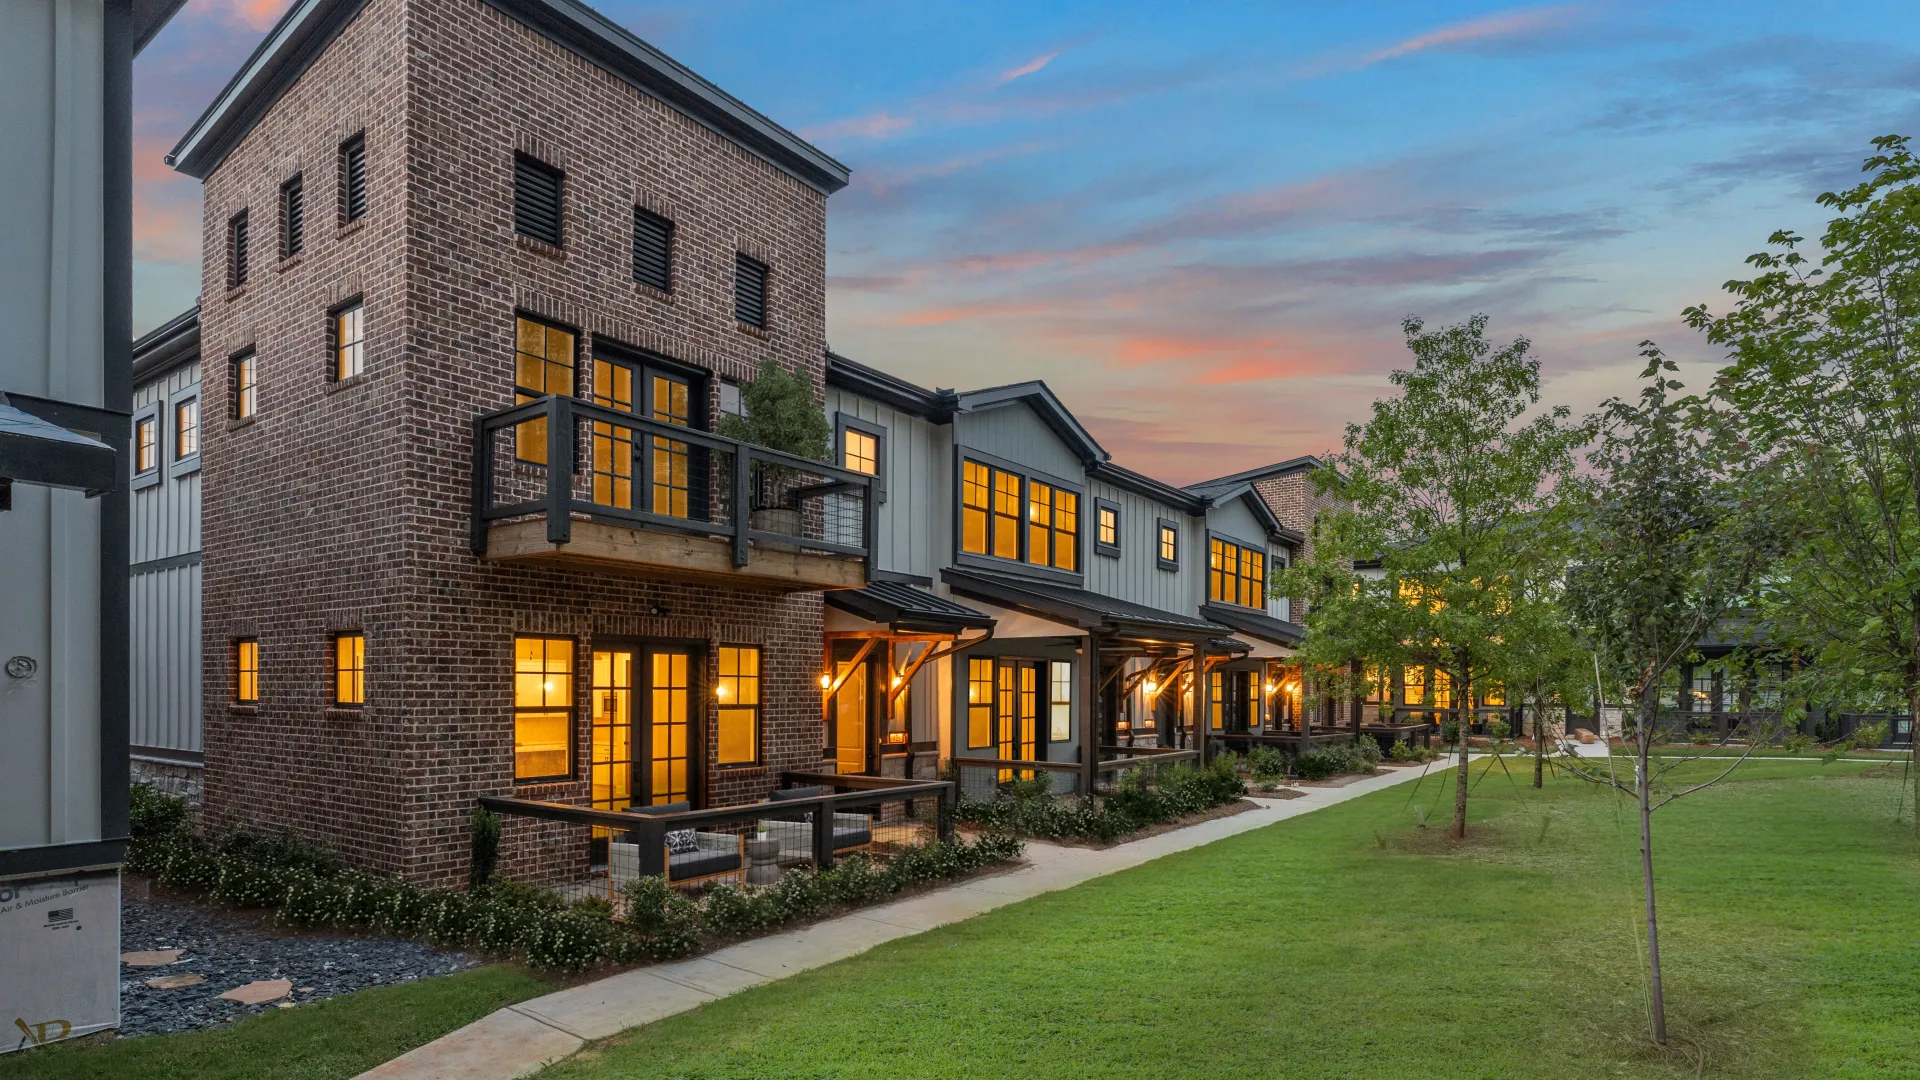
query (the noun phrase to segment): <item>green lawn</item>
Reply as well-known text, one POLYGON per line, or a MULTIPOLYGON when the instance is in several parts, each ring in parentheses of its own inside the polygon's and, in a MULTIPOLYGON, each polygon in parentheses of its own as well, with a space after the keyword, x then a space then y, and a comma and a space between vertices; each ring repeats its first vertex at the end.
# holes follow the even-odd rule
POLYGON ((0 1056, 0 1080, 101 1080, 105 1078, 177 1080, 331 1080, 353 1076, 506 1005, 550 991, 552 985, 510 966, 493 965, 451 975, 369 990, 200 1031, 103 1042, 79 1042, 0 1056))
MULTIPOLYGON (((1662 810, 1657 822, 1673 1051, 1655 1051, 1646 1040, 1636 859, 1630 809, 1602 790, 1568 779, 1541 793, 1510 784, 1497 768, 1474 792, 1471 841, 1455 847, 1438 828, 1416 829, 1406 787, 1383 792, 879 949, 615 1038, 542 1074, 546 1077, 1185 1077, 1884 1077, 1920 1074, 1920 843, 1893 820, 1899 770, 1775 761, 1750 763, 1732 781, 1662 810)), ((1446 790, 1428 778, 1419 796, 1444 821, 1446 790)))

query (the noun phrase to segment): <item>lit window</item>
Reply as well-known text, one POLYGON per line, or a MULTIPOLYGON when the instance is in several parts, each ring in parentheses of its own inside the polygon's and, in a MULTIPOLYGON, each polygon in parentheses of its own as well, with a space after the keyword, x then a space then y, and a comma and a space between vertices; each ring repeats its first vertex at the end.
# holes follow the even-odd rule
POLYGON ((1178 531, 1174 525, 1165 521, 1160 521, 1158 529, 1158 559, 1163 565, 1176 566, 1178 561, 1178 531))
POLYGON ((335 312, 332 317, 331 335, 333 356, 332 377, 336 382, 359 376, 364 370, 364 305, 356 302, 335 312))
POLYGON ((1255 608, 1264 607, 1266 586, 1265 552, 1215 538, 1209 542, 1209 596, 1211 601, 1255 608))
POLYGON ((157 418, 149 416, 136 421, 135 432, 135 471, 141 473, 151 471, 157 467, 157 418))
MULTIPOLYGON (((515 356, 515 404, 521 404, 549 395, 573 395, 575 391, 575 337, 572 333, 525 318, 517 318, 516 323, 515 356)), ((547 420, 542 417, 521 423, 516 427, 516 458, 521 461, 542 464, 547 462, 547 420)))
POLYGON ((365 704, 365 637, 360 631, 337 634, 334 641, 334 700, 337 705, 357 706, 365 704))
POLYGON ((1222 730, 1225 702, 1225 672, 1215 671, 1210 673, 1209 722, 1211 730, 1222 730))
POLYGON ((878 440, 873 434, 849 428, 844 431, 843 446, 843 467, 848 470, 877 476, 878 452, 878 440))
POLYGON ((1065 742, 1071 738, 1071 711, 1073 676, 1073 664, 1062 661, 1055 661, 1051 663, 1050 684, 1050 705, 1049 740, 1053 742, 1065 742))
POLYGON ((1421 667, 1407 667, 1403 673, 1404 702, 1410 706, 1423 704, 1425 700, 1425 669, 1421 667))
POLYGON ((572 691, 573 641, 566 638, 520 637, 515 638, 514 699, 514 765, 516 781, 564 779, 571 774, 573 695, 572 691))
POLYGON ((231 377, 233 408, 232 413, 234 419, 249 419, 257 413, 257 355, 251 351, 233 360, 231 377))
POLYGON ((970 658, 968 664, 968 749, 990 748, 994 740, 994 663, 992 659, 970 658))
POLYGON ((1018 525, 1020 514, 1020 493, 1021 479, 1018 475, 995 469, 994 474, 994 497, 991 553, 997 558, 1018 559, 1018 525))
POLYGON ((177 405, 174 411, 174 459, 177 461, 197 454, 199 450, 198 435, 199 419, 198 398, 188 400, 177 405))
POLYGON ((252 704, 258 701, 259 654, 257 639, 243 639, 236 642, 234 656, 235 666, 234 699, 236 703, 252 704))
POLYGON ((1432 706, 1441 709, 1450 709, 1453 705, 1451 686, 1449 672, 1436 668, 1431 671, 1432 683, 1432 706))
POLYGON ((760 649, 753 647, 723 646, 719 650, 719 676, 715 691, 718 727, 718 748, 717 763, 722 765, 751 763, 757 760, 760 701, 759 686, 760 649))
POLYGON ((1118 547, 1118 510, 1112 506, 1098 506, 1097 517, 1097 542, 1104 547, 1118 547))
POLYGON ((962 507, 962 551, 975 554, 987 554, 1006 559, 1018 559, 1022 476, 969 460, 963 460, 962 507))
POLYGON ((990 510, 989 497, 990 470, 987 466, 971 461, 963 461, 962 513, 962 551, 981 555, 987 552, 987 524, 990 510))

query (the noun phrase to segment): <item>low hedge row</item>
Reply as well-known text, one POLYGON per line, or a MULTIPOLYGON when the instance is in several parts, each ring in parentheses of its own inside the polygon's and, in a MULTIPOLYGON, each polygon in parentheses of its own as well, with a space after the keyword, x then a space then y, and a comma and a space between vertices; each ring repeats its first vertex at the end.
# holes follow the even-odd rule
POLYGON ((1373 774, 1382 758, 1378 743, 1370 738, 1365 738, 1356 743, 1345 742, 1315 745, 1297 754, 1292 765, 1296 775, 1307 780, 1319 780, 1342 774, 1373 774))
POLYGON ((1233 756, 1226 753, 1204 768, 1188 765, 1130 770, 1111 794, 1089 798, 1063 798, 1053 795, 1051 774, 1040 773, 1032 779, 1011 781, 1001 785, 1001 797, 982 800, 963 799, 956 808, 956 820, 978 828, 1025 837, 1110 842, 1142 829, 1233 802, 1246 794, 1233 756))
POLYGON ((914 885, 953 878, 1019 857, 1022 844, 1010 835, 988 835, 970 844, 960 838, 911 847, 882 862, 857 854, 819 875, 808 869, 789 870, 767 888, 717 886, 696 898, 672 890, 661 877, 638 878, 628 886, 629 914, 619 921, 607 900, 591 898, 568 905, 553 891, 519 882, 499 881, 464 891, 425 888, 347 869, 336 854, 291 837, 237 833, 212 841, 187 827, 184 804, 136 784, 126 867, 172 888, 199 892, 221 904, 275 909, 275 919, 289 926, 350 928, 521 957, 540 968, 573 971, 605 964, 656 961, 687 956, 720 939, 738 937, 874 902, 914 885))

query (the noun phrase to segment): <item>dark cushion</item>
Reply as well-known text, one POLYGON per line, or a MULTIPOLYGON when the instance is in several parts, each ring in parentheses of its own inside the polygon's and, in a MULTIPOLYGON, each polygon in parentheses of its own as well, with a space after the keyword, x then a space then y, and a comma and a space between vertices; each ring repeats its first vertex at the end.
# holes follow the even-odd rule
POLYGON ((738 850, 704 850, 686 855, 674 855, 669 858, 669 880, 680 880, 740 870, 741 860, 738 850))
POLYGON ((798 788, 775 790, 767 797, 769 801, 782 801, 822 797, 831 793, 823 786, 811 786, 798 788))
POLYGON ((872 842, 872 834, 869 828, 842 828, 834 829, 833 840, 835 850, 861 846, 872 842))
POLYGON ((654 817, 689 812, 691 808, 688 801, 683 800, 665 804, 651 805, 630 805, 623 812, 636 815, 654 817))

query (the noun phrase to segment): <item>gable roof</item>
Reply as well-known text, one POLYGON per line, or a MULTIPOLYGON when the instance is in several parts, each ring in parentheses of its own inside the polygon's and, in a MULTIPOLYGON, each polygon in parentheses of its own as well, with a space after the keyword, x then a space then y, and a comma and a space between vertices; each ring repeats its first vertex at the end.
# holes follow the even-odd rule
MULTIPOLYGON (((493 6, 640 89, 663 101, 827 195, 847 185, 850 175, 847 167, 586 5, 573 0, 485 0, 493 6)), ((296 0, 165 159, 169 165, 190 176, 203 180, 296 81, 364 5, 365 0, 296 0)))
POLYGON ((962 392, 956 396, 956 412, 977 412, 1017 403, 1024 404, 1033 410, 1087 466, 1110 460, 1110 456, 1042 381, 1032 380, 1019 383, 962 392))
POLYGON ((200 310, 198 304, 137 339, 132 344, 132 378, 135 385, 141 385, 180 366, 198 359, 200 354, 200 310))
POLYGON ((1200 492, 1218 488, 1227 488, 1242 484, 1250 484, 1257 480, 1319 467, 1325 464, 1324 460, 1314 455, 1303 455, 1264 466, 1188 485, 1188 490, 1200 492))

